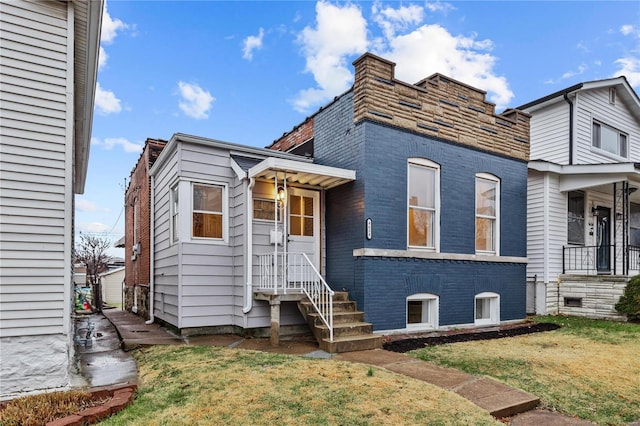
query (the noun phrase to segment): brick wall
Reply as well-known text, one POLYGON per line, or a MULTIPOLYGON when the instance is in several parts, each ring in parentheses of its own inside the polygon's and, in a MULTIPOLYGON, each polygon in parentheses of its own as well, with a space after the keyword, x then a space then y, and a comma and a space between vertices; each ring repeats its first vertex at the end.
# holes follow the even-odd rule
POLYGON ((274 143, 266 148, 286 152, 297 146, 298 146, 312 139, 314 135, 314 121, 313 117, 310 117, 290 131, 286 133, 280 138, 273 142, 274 143))
MULTIPOLYGON (((126 292, 125 309, 130 310, 133 304, 133 293, 130 288, 134 286, 149 286, 150 277, 150 180, 148 172, 153 163, 166 144, 164 140, 147 139, 142 153, 130 176, 130 182, 125 195, 125 276, 126 292), (133 259, 132 255, 134 245, 140 242, 141 252, 133 259), (138 220, 134 222, 134 210, 138 220)), ((139 311, 146 312, 145 308, 139 311)))

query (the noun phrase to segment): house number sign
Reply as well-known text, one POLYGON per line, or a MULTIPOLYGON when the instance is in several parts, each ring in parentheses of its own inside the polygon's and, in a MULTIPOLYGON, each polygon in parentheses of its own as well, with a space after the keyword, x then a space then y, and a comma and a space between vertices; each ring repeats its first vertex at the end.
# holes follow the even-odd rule
POLYGON ((372 238, 372 220, 371 218, 367 218, 366 221, 366 236, 367 240, 371 240, 372 238))

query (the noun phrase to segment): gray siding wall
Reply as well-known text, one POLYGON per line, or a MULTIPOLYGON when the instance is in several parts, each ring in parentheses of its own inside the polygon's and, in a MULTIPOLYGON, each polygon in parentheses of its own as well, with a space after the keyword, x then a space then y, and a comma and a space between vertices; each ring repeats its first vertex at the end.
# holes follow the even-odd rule
POLYGON ((0 3, 0 73, 2 81, 0 88, 0 243, 0 269, 2 273, 0 288, 0 333, 1 337, 69 333, 71 273, 71 242, 73 205, 72 182, 72 123, 69 111, 73 111, 73 82, 68 71, 72 44, 65 2, 36 2, 13 1, 0 3))
POLYGON ((560 102, 535 112, 531 118, 530 125, 530 139, 532 142, 530 148, 530 160, 543 160, 560 164, 568 164, 569 158, 569 105, 565 102, 560 102))

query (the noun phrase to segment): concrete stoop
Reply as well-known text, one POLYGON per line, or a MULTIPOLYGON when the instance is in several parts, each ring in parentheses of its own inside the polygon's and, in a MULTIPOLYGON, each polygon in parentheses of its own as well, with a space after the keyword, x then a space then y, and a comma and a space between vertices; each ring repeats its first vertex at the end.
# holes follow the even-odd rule
POLYGON ((330 341, 330 332, 328 328, 322 321, 309 300, 298 301, 298 308, 309 325, 321 349, 329 353, 338 353, 378 349, 382 347, 382 336, 374 335, 372 323, 364 322, 364 312, 357 310, 356 302, 349 300, 347 292, 335 292, 333 307, 333 324, 334 340, 330 341))
POLYGON ((334 359, 375 365, 437 386, 456 393, 492 414, 495 418, 505 418, 534 409, 541 402, 538 397, 518 389, 513 388, 489 377, 471 375, 458 370, 442 367, 401 354, 382 350, 372 350, 335 355, 334 359))

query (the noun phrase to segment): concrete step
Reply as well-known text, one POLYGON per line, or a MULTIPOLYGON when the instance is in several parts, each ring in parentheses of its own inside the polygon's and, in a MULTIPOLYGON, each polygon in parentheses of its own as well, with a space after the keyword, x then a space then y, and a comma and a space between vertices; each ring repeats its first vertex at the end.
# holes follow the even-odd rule
POLYGON ((382 347, 382 336, 371 334, 366 335, 352 336, 335 337, 332 342, 327 339, 323 339, 319 341, 319 348, 330 353, 339 353, 361 351, 374 349, 378 349, 382 347))
MULTIPOLYGON (((356 311, 356 303, 352 301, 335 301, 334 299, 333 306, 333 312, 352 312, 356 311)), ((312 312, 314 309, 312 303, 308 300, 304 300, 299 303, 301 308, 305 309, 305 312, 312 312)), ((322 303, 320 307, 322 309, 322 303)))
POLYGON ((348 292, 344 291, 335 291, 334 294, 333 300, 336 301, 349 301, 349 297, 348 292))
MULTIPOLYGON (((351 322, 347 323, 334 324, 334 338, 337 337, 354 336, 372 334, 373 330, 373 327, 371 323, 361 322, 351 322)), ((317 327, 321 333, 321 338, 326 338, 328 339, 330 335, 328 327, 323 324, 317 327)))
MULTIPOLYGON (((333 319, 334 327, 338 324, 345 323, 360 322, 364 322, 364 312, 358 311, 351 312, 334 312, 333 319)), ((314 320, 316 324, 320 325, 322 322, 319 317, 320 314, 313 312, 308 313, 308 318, 314 320)))

